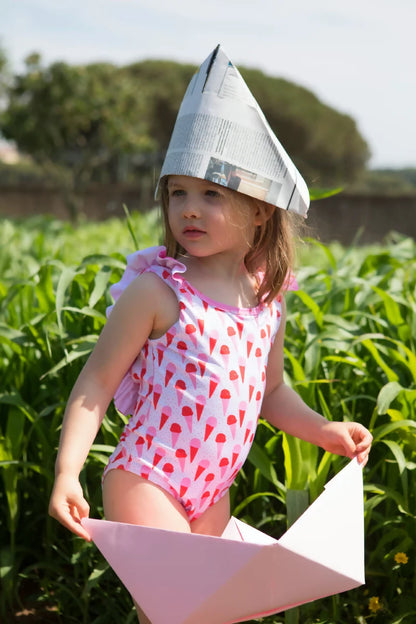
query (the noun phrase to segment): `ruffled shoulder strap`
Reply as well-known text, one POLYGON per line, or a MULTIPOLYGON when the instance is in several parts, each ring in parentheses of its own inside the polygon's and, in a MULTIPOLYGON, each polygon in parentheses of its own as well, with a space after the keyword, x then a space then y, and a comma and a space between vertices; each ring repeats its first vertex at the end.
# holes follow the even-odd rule
MULTIPOLYGON (((155 246, 143 250, 137 251, 127 256, 127 265, 120 281, 112 285, 110 289, 110 293, 115 303, 124 291, 134 279, 145 272, 150 271, 154 272, 164 278, 170 278, 176 273, 182 273, 186 271, 186 267, 182 263, 175 259, 167 256, 165 246, 155 246)), ((114 307, 114 303, 106 309, 107 318, 114 307)))
POLYGON ((295 291, 299 290, 299 286, 295 276, 293 273, 289 273, 286 277, 284 284, 284 289, 287 291, 295 291))
MULTIPOLYGON (((183 264, 172 258, 167 256, 165 246, 155 246, 144 250, 136 252, 126 257, 127 265, 121 280, 113 285, 110 289, 110 293, 114 299, 114 303, 118 300, 122 293, 135 278, 144 273, 150 271, 155 273, 172 285, 176 282, 180 282, 180 273, 185 272, 186 268, 183 264)), ((136 404, 139 388, 129 369, 122 380, 114 395, 114 404, 118 411, 127 416, 132 415, 136 404)), ((106 309, 107 317, 111 314, 114 304, 106 309)))

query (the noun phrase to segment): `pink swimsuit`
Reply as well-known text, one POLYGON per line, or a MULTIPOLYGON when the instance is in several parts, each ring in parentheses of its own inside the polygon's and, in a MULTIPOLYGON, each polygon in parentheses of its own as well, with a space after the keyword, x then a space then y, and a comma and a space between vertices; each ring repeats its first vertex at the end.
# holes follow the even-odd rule
POLYGON ((266 367, 269 352, 280 323, 281 304, 279 298, 270 305, 261 304, 254 308, 236 308, 213 301, 194 289, 183 276, 187 268, 177 260, 167 257, 165 247, 155 247, 129 255, 126 270, 120 282, 112 287, 111 293, 116 300, 131 281, 146 270, 154 273, 173 289, 179 301, 180 313, 178 321, 160 338, 147 341, 119 387, 114 398, 118 411, 131 417, 105 470, 122 469, 135 473, 162 487, 182 503, 190 520, 194 520, 227 492, 248 455, 255 433, 264 392, 266 367))

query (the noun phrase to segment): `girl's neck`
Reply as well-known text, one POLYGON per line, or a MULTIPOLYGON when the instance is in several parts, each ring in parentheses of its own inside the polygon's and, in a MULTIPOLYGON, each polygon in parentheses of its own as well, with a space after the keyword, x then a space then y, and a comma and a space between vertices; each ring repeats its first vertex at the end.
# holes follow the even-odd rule
POLYGON ((191 256, 184 256, 179 259, 186 267, 185 279, 200 292, 213 300, 235 307, 245 308, 257 306, 256 287, 256 279, 248 273, 243 261, 239 263, 229 262, 222 256, 217 257, 213 256, 202 258, 191 256))

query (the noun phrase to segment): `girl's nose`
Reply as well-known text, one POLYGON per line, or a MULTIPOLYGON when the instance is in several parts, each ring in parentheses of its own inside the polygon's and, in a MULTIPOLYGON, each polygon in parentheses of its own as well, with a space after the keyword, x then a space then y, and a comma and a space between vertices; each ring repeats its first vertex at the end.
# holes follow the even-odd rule
POLYGON ((200 218, 200 209, 197 201, 194 197, 188 196, 184 202, 182 210, 184 218, 200 218))

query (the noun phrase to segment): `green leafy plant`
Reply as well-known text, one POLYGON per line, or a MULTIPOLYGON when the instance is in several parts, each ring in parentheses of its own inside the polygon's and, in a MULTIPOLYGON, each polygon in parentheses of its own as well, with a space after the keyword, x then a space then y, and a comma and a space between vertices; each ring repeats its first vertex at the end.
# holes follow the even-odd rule
MULTIPOLYGON (((0 397, 0 616, 3 622, 13 622, 16 611, 34 609, 43 622, 86 623, 135 622, 130 598, 93 545, 78 540, 46 515, 62 416, 68 394, 105 321, 105 308, 110 302, 108 287, 119 279, 125 265, 124 256, 136 248, 158 243, 157 215, 128 215, 129 223, 117 221, 75 227, 42 217, 23 223, 4 220, 0 225, 0 373, 2 381, 0 397)), ((411 239, 395 236, 379 247, 346 249, 309 240, 302 251, 298 280, 301 290, 287 294, 286 382, 294 387, 309 405, 329 418, 359 421, 371 429, 374 437, 373 451, 364 473, 367 583, 363 588, 301 607, 298 611, 265 618, 262 622, 353 623, 412 624, 416 610, 415 536, 416 400, 416 243, 411 239)), ((321 493, 324 484, 346 461, 278 432, 261 419, 250 456, 232 489, 233 514, 278 538, 298 514, 321 493)), ((117 442, 124 420, 111 406, 81 476, 94 517, 103 514, 99 485, 103 467, 117 442)))

